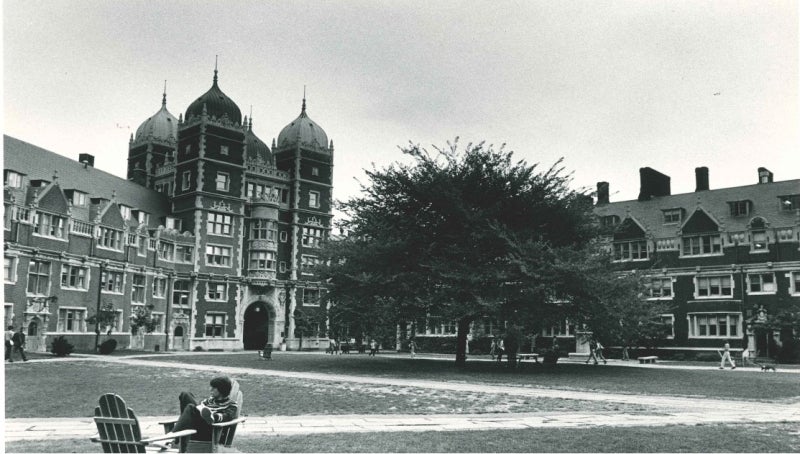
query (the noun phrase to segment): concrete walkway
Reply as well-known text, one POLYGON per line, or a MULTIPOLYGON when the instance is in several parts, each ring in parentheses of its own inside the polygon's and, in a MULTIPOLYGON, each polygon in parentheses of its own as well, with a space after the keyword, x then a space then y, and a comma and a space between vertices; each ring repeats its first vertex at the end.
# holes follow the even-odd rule
MULTIPOLYGON (((626 403, 650 406, 654 411, 649 414, 636 414, 617 412, 573 412, 436 415, 320 415, 249 417, 237 433, 244 436, 292 435, 322 433, 397 431, 442 431, 515 429, 537 427, 656 426, 679 424, 800 422, 800 402, 775 402, 731 401, 712 399, 561 390, 528 387, 445 382, 425 380, 378 378, 367 376, 340 375, 213 366, 137 359, 137 357, 77 356, 70 361, 106 361, 141 366, 175 368, 207 371, 211 370, 234 375, 248 374, 297 378, 301 379, 412 387, 428 389, 492 393, 532 398, 553 398, 626 403)), ((88 438, 97 432, 91 417, 81 418, 21 418, 5 419, 5 442, 21 440, 71 438, 88 438)), ((163 431, 156 422, 171 419, 170 415, 157 417, 140 417, 143 435, 157 435, 163 431)), ((640 365, 636 363, 615 361, 614 365, 625 365, 629 367, 693 368, 708 369, 700 366, 640 365)), ((800 373, 800 370, 783 369, 781 373, 800 373)), ((750 372, 758 369, 740 369, 735 371, 750 372)))

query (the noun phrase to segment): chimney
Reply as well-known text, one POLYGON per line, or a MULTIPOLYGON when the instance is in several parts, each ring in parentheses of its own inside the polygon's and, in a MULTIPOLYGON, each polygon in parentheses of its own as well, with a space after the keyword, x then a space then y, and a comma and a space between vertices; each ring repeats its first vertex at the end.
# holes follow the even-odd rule
POLYGON ((609 182, 597 182, 597 200, 596 205, 603 205, 609 203, 609 182))
POLYGON ((79 162, 83 163, 85 167, 88 166, 94 167, 94 156, 90 154, 86 153, 83 153, 79 154, 79 162))
POLYGON ((709 190, 709 171, 707 167, 695 167, 696 181, 696 187, 695 192, 704 191, 709 190))
POLYGON ((670 177, 659 172, 649 167, 640 168, 640 192, 638 198, 639 201, 649 200, 655 197, 666 196, 671 195, 670 182, 670 177))
POLYGON ((770 183, 774 182, 773 181, 773 173, 771 172, 767 169, 763 167, 759 167, 758 170, 758 175, 759 181, 758 179, 759 184, 770 183))

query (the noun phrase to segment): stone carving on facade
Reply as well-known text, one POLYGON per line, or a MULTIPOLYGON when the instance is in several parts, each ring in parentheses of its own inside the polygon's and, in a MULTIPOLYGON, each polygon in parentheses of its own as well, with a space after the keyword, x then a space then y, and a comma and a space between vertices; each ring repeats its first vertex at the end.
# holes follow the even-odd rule
POLYGON ((312 217, 307 218, 305 224, 311 226, 324 227, 320 220, 317 218, 312 216, 312 217))
POLYGON ((217 211, 232 212, 231 204, 227 203, 223 201, 214 201, 210 204, 210 208, 217 211))
POLYGON ((277 243, 273 241, 263 240, 253 240, 250 244, 250 248, 254 250, 277 250, 277 243))

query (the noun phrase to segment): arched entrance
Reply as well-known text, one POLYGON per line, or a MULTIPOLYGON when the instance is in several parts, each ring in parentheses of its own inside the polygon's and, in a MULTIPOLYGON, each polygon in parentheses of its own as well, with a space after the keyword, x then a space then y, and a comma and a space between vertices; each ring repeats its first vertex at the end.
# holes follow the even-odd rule
POLYGON ((183 325, 177 325, 174 329, 172 338, 171 343, 172 341, 172 350, 185 350, 184 328, 183 325))
POLYGON ((243 348, 246 350, 258 350, 263 349, 269 338, 269 328, 270 316, 268 306, 262 301, 256 301, 247 308, 244 314, 243 339, 243 348))

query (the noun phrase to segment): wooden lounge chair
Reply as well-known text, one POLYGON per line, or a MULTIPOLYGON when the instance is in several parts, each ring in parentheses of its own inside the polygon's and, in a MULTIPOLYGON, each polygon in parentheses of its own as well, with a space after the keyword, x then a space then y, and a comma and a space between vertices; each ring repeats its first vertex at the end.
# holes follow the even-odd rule
POLYGON ((100 396, 99 404, 95 409, 95 415, 94 419, 99 433, 89 439, 93 442, 101 443, 104 453, 129 453, 162 452, 167 451, 166 442, 176 438, 187 439, 197 431, 192 429, 145 439, 141 439, 141 432, 139 423, 133 410, 129 408, 121 397, 115 394, 110 393, 100 396))
MULTIPOLYGON (((208 453, 219 452, 221 446, 227 448, 231 447, 238 424, 243 422, 247 419, 241 416, 242 412, 243 396, 237 381, 232 379, 232 386, 230 394, 231 398, 236 402, 238 411, 233 420, 224 422, 211 424, 212 430, 212 437, 211 441, 192 440, 189 436, 180 440, 182 452, 208 453)), ((177 418, 172 420, 160 422, 166 432, 172 436, 171 432, 177 422, 177 418)))

